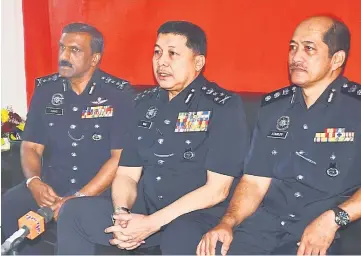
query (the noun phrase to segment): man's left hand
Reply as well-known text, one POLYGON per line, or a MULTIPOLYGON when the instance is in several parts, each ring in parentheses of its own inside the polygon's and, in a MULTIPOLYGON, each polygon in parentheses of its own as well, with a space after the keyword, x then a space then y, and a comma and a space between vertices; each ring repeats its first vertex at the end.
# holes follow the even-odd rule
POLYGON ((325 212, 309 224, 305 229, 302 236, 297 253, 297 255, 325 255, 328 249, 332 243, 335 237, 335 235, 339 227, 334 220, 335 216, 333 211, 330 210, 325 212))
POLYGON ((65 197, 60 200, 51 206, 52 211, 53 209, 54 215, 54 220, 57 221, 58 219, 59 211, 63 204, 68 200, 72 198, 76 198, 75 197, 74 195, 66 197, 65 197))

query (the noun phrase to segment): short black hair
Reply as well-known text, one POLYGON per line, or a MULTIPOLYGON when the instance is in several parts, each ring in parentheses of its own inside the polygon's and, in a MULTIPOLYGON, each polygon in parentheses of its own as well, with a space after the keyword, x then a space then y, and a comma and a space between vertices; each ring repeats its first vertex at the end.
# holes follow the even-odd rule
POLYGON ((205 32, 198 26, 190 22, 184 21, 168 21, 160 26, 157 32, 157 35, 162 34, 167 34, 169 33, 183 36, 187 38, 186 46, 191 49, 197 54, 206 56, 207 41, 205 32))
POLYGON ((88 24, 84 23, 72 23, 67 25, 63 28, 62 33, 88 33, 91 37, 91 45, 92 53, 103 53, 104 45, 104 41, 102 33, 99 30, 92 26, 88 24))
POLYGON ((332 20, 332 24, 330 28, 325 32, 323 38, 323 42, 328 46, 329 50, 329 57, 331 58, 336 52, 341 51, 341 50, 345 52, 345 60, 342 66, 343 67, 345 66, 348 58, 350 47, 350 43, 351 37, 349 29, 346 24, 341 21, 336 19, 337 18, 331 18, 332 20))

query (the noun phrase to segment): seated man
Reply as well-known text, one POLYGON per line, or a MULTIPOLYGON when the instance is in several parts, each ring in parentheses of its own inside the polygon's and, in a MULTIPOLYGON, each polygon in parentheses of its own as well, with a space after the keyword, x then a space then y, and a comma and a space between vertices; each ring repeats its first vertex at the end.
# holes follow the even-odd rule
POLYGON ((241 98, 221 88, 217 84, 210 82, 201 74, 205 64, 206 46, 205 32, 199 27, 191 23, 182 21, 172 21, 164 24, 159 28, 154 50, 153 63, 154 74, 159 86, 144 92, 136 97, 137 105, 132 140, 134 142, 124 148, 112 189, 113 204, 110 200, 99 198, 83 198, 67 202, 60 213, 58 233, 58 254, 95 254, 95 244, 115 245, 122 249, 133 250, 139 246, 146 247, 159 246, 163 254, 191 254, 195 252, 198 241, 207 229, 216 225, 225 211, 234 178, 240 176, 243 168, 243 160, 250 144, 241 98), (182 224, 191 218, 195 224, 188 227, 182 224), (114 209, 114 226, 110 220, 114 209))
MULTIPOLYGON (((8 237, 18 229, 17 220, 30 210, 36 210, 40 207, 47 206, 52 208, 56 219, 60 208, 65 201, 74 197, 99 195, 109 187, 115 175, 121 152, 126 139, 126 130, 130 115, 134 108, 132 92, 126 81, 112 76, 98 69, 103 50, 103 38, 101 33, 95 28, 86 24, 74 23, 68 25, 63 29, 59 44, 59 73, 36 79, 36 89, 33 97, 28 115, 21 148, 21 158, 23 171, 27 181, 9 190, 2 198, 2 225, 3 239, 8 237), (42 159, 44 148, 50 155, 42 159)), ((19 251, 25 254, 40 254, 39 248, 29 241, 24 242, 29 245, 19 251)), ((107 194, 110 199, 109 188, 107 194)))
POLYGON ((335 254, 337 250, 336 238, 338 229, 361 217, 361 160, 360 156, 361 148, 361 86, 343 77, 342 72, 348 56, 350 45, 350 33, 346 25, 339 21, 328 17, 313 17, 302 22, 296 29, 290 42, 289 57, 289 72, 292 85, 269 94, 263 100, 249 155, 246 161, 245 173, 237 187, 228 210, 219 224, 204 235, 197 249, 197 255, 212 255, 219 252, 216 248, 217 240, 223 243, 221 250, 222 255, 229 254, 317 254, 335 254))

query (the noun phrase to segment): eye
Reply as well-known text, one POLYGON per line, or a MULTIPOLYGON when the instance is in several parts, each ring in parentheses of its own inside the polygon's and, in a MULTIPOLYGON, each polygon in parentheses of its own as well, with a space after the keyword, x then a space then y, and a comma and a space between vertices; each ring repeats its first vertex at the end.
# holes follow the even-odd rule
POLYGON ((65 48, 65 46, 61 44, 60 43, 59 48, 62 52, 65 48))
POLYGON ((290 45, 289 48, 290 51, 292 51, 296 50, 297 46, 295 45, 290 45))
POLYGON ((172 56, 178 55, 177 54, 177 53, 173 51, 169 51, 169 55, 172 56))
POLYGON ((154 50, 154 55, 157 56, 159 56, 161 53, 161 51, 157 49, 154 50))
POLYGON ((305 50, 308 51, 312 51, 316 49, 310 46, 305 46, 305 50))
POLYGON ((80 50, 80 49, 76 47, 73 47, 71 48, 73 52, 79 52, 80 50))

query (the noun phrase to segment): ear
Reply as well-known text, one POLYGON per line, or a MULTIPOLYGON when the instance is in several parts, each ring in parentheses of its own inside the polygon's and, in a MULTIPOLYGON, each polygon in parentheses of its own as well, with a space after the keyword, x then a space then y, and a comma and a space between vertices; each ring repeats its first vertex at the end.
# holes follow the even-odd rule
POLYGON ((94 55, 93 53, 92 60, 92 64, 91 62, 92 66, 96 67, 94 66, 97 66, 99 63, 101 58, 101 54, 99 53, 95 53, 94 55))
POLYGON ((205 64, 206 60, 205 61, 205 56, 203 55, 197 55, 195 58, 195 68, 197 72, 201 72, 201 71, 203 68, 205 64))
POLYGON ((341 67, 344 63, 346 58, 346 53, 342 50, 341 50, 337 52, 333 55, 331 62, 332 64, 332 70, 334 71, 341 67))

